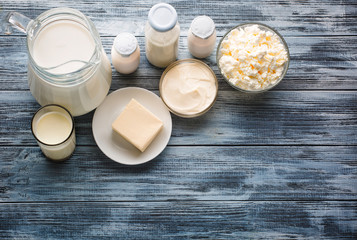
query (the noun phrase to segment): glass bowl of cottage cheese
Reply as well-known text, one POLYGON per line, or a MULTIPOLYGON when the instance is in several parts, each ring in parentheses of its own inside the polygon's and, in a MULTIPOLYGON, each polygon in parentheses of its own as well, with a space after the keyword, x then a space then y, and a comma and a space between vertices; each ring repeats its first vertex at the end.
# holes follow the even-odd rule
POLYGON ((226 82, 234 88, 244 92, 257 93, 266 91, 276 86, 284 77, 288 69, 290 58, 288 47, 284 39, 277 31, 266 25, 259 23, 245 23, 234 27, 223 36, 217 48, 216 58, 218 67, 226 82))

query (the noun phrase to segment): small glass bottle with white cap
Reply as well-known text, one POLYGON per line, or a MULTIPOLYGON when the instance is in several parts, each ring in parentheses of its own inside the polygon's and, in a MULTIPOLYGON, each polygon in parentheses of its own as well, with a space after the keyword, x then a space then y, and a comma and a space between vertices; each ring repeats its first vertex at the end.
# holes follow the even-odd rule
POLYGON ((140 63, 140 48, 138 44, 137 40, 134 35, 126 32, 118 34, 114 40, 113 46, 111 51, 112 63, 115 69, 119 72, 123 74, 129 74, 135 71, 138 67, 140 63))
POLYGON ((197 16, 192 22, 188 32, 188 38, 187 36, 188 46, 189 50, 192 55, 197 58, 204 58, 209 56, 212 52, 215 46, 216 40, 216 34, 215 25, 213 21, 210 17, 206 16, 197 16))
POLYGON ((160 3, 153 6, 150 10, 148 16, 148 21, 145 26, 146 52, 146 56, 149 62, 153 65, 157 67, 163 68, 167 66, 176 60, 178 55, 178 45, 180 33, 180 27, 177 20, 177 14, 175 9, 170 5, 166 3, 160 3))

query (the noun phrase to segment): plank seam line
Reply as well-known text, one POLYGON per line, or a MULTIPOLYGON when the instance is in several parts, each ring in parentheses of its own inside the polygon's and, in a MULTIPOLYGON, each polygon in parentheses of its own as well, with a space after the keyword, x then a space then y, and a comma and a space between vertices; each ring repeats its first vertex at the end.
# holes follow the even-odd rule
MULTIPOLYGON (((350 37, 357 37, 357 35, 355 34, 344 34, 342 35, 284 35, 284 38, 304 38, 308 37, 325 38, 331 38, 350 37)), ((115 36, 107 35, 103 35, 99 37, 108 38, 115 38, 115 36)), ((143 38, 146 36, 142 35, 138 35, 137 38, 143 38)), ((187 35, 180 35, 180 37, 188 38, 187 37, 187 35)), ((224 36, 222 35, 217 35, 217 38, 221 38, 224 36)), ((19 36, 24 36, 22 35, 16 35, 19 36)), ((226 29, 227 31, 230 29, 226 29)))
MULTIPOLYGON (((304 38, 308 37, 325 38, 332 38, 351 37, 357 37, 357 34, 344 34, 340 35, 284 35, 284 38, 304 38)), ((0 37, 17 37, 26 38, 26 35, 15 35, 17 34, 11 35, 13 34, 8 35, 4 34, 0 34, 0 37)), ((115 36, 109 35, 102 35, 99 37, 104 38, 115 38, 115 36)), ((145 38, 145 36, 143 35, 138 35, 135 37, 140 38, 145 38)), ((187 37, 187 35, 180 35, 180 37, 188 38, 187 37)), ((221 38, 224 36, 222 35, 217 35, 217 38, 221 38)), ((226 29, 227 31, 230 29, 226 29)))
MULTIPOLYGON (((310 89, 281 89, 269 90, 268 92, 262 93, 261 92, 262 95, 265 94, 272 92, 312 92, 331 93, 335 93, 344 92, 357 93, 357 88, 355 89, 310 89)), ((0 92, 15 92, 13 93, 20 92, 30 92, 29 89, 21 89, 17 90, 9 89, 0 89, 0 92)), ((237 92, 237 90, 232 89, 227 89, 223 90, 219 90, 220 92, 224 91, 225 92, 237 92)), ((147 90, 159 92, 157 91, 160 91, 156 88, 146 88, 147 90)), ((118 89, 110 89, 110 91, 114 91, 118 89)))
MULTIPOLYGON (((313 144, 315 145, 309 144, 246 144, 238 145, 234 144, 230 145, 218 144, 203 144, 189 145, 181 144, 173 145, 169 144, 168 147, 353 147, 357 146, 357 144, 348 144, 350 145, 342 144, 313 144)), ((31 145, 23 145, 15 144, 13 145, 0 145, 0 147, 5 148, 10 148, 12 147, 16 148, 20 147, 24 148, 29 147, 36 148, 39 146, 35 144, 31 145)), ((77 147, 97 147, 97 145, 82 144, 78 145, 77 143, 77 147)))
POLYGON ((0 202, 0 206, 2 204, 34 204, 61 203, 134 203, 163 203, 168 202, 166 203, 173 202, 228 202, 234 203, 237 202, 289 202, 306 203, 313 202, 317 202, 321 203, 326 202, 357 202, 357 199, 335 199, 331 200, 327 199, 323 199, 303 200, 305 199, 299 200, 289 200, 291 199, 283 200, 229 200, 193 200, 187 199, 189 200, 151 200, 153 201, 147 200, 142 201, 136 200, 125 200, 109 201, 111 200, 105 201, 51 201, 14 201, 0 202))

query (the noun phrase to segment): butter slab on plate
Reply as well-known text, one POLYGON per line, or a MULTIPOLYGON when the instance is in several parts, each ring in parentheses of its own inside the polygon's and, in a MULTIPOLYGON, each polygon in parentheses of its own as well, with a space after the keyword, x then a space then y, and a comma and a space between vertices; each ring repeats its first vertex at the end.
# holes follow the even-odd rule
POLYGON ((132 87, 128 87, 117 90, 108 95, 102 103, 96 110, 93 117, 92 128, 94 138, 98 146, 106 156, 119 163, 130 165, 142 164, 151 160, 161 153, 165 148, 168 143, 171 136, 172 126, 172 122, 170 113, 160 98, 152 92, 142 88, 132 87), (144 152, 142 152, 122 137, 112 129, 112 124, 124 109, 125 106, 134 98, 161 120, 163 123, 163 127, 161 130, 144 152))
POLYGON ((137 148, 143 153, 146 149, 156 137, 161 130, 163 126, 163 122, 153 114, 141 104, 133 98, 126 106, 117 118, 112 124, 112 129, 123 137, 137 148))

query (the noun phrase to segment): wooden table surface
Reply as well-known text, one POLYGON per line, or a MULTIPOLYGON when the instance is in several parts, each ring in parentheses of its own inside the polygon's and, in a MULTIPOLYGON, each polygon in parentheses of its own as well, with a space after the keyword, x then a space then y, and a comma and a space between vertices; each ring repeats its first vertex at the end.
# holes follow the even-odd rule
POLYGON ((289 70, 284 80, 274 89, 262 94, 250 95, 232 89, 218 72, 214 53, 204 61, 216 72, 219 83, 218 99, 212 109, 201 118, 183 119, 172 115, 173 131, 167 148, 151 162, 138 166, 125 166, 108 159, 95 144, 91 130, 92 112, 75 119, 77 139, 77 147, 72 158, 58 165, 46 160, 31 133, 30 124, 33 114, 40 106, 31 95, 27 82, 26 36, 14 29, 11 36, 5 34, 4 18, 9 11, 17 11, 34 18, 44 11, 56 7, 70 7, 78 9, 92 19, 100 34, 105 50, 109 57, 113 39, 119 32, 128 31, 136 35, 142 51, 139 69, 133 74, 126 76, 113 71, 111 91, 130 86, 143 87, 158 94, 158 83, 163 70, 153 67, 146 59, 144 49, 144 28, 149 8, 159 1, 130 1, 108 0, 73 1, 67 0, 29 1, 1 0, 0 5, 1 30, 0 38, 0 239, 264 239, 357 239, 357 0, 326 1, 322 0, 290 1, 281 0, 209 1, 168 1, 176 8, 181 29, 178 59, 190 58, 186 41, 189 25, 195 16, 206 14, 215 21, 219 41, 226 31, 238 24, 252 21, 264 23, 278 30, 284 37, 290 49, 291 59, 289 70))

